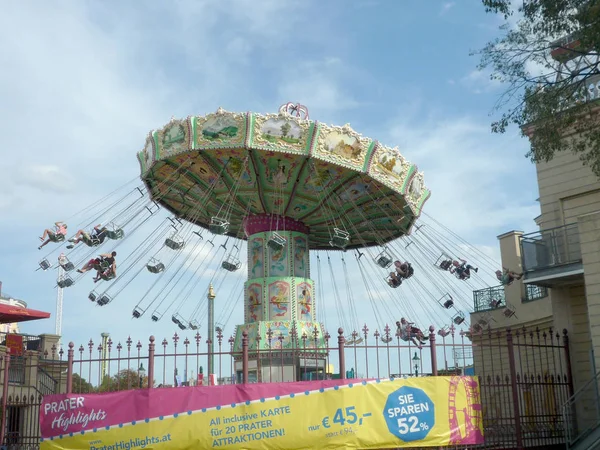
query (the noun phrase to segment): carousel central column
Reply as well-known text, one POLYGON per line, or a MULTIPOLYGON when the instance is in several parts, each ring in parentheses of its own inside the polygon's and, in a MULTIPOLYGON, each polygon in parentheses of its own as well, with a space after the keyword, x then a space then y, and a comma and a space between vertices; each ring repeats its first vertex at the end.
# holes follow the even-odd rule
MULTIPOLYGON (((300 222, 286 217, 265 214, 249 216, 245 220, 244 226, 248 241, 248 277, 244 289, 244 324, 237 327, 234 351, 241 351, 241 335, 244 330, 248 331, 249 363, 249 381, 276 382, 315 378, 315 372, 324 373, 325 356, 314 355, 316 349, 325 347, 322 326, 316 321, 314 292, 314 282, 310 278, 308 228, 300 222), (304 353, 305 349, 312 354, 309 359, 304 353), (295 329, 295 338, 291 335, 295 329)), ((241 373, 241 367, 236 364, 236 372, 241 373)))

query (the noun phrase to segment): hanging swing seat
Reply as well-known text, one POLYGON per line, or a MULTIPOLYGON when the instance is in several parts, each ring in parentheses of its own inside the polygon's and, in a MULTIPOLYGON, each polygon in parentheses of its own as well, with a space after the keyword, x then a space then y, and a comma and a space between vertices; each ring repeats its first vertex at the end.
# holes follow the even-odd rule
POLYGON ((97 293, 95 291, 91 291, 88 296, 88 299, 93 302, 95 302, 97 299, 97 293))
POLYGON ((133 310, 132 315, 133 318, 140 318, 143 314, 144 312, 140 307, 136 306, 133 310))
POLYGON ((383 278, 385 279, 387 285, 394 289, 399 287, 402 283, 402 281, 399 277, 395 279, 390 277, 383 278))
POLYGON ((355 343, 354 337, 350 336, 346 338, 345 339, 345 345, 354 345, 355 343))
POLYGON ((194 331, 199 329, 200 327, 199 323, 195 320, 191 320, 189 323, 189 328, 194 331))
POLYGON ((274 251, 278 251, 282 250, 286 243, 287 242, 285 238, 276 232, 273 232, 270 237, 267 243, 267 245, 270 249, 274 251))
POLYGON ((181 330, 185 330, 187 328, 185 324, 185 321, 182 316, 178 313, 177 313, 173 315, 172 316, 172 322, 176 324, 181 330))
POLYGON ((73 285, 74 283, 73 279, 67 274, 61 279, 57 280, 57 284, 59 288, 67 288, 73 285))
POLYGON ((446 309, 450 309, 454 306, 454 302, 452 297, 450 294, 446 293, 445 295, 441 297, 438 301, 438 303, 446 309))
POLYGON ((58 259, 59 264, 64 270, 68 272, 73 270, 75 268, 74 265, 66 256, 62 255, 58 259))
POLYGON ((511 305, 507 305, 503 313, 505 317, 510 318, 516 315, 516 312, 513 306, 511 305))
POLYGON ((52 264, 45 258, 39 262, 39 267, 44 271, 52 267, 52 264))
POLYGON ((157 274, 164 271, 165 269, 165 265, 157 259, 153 258, 151 258, 147 264, 146 267, 148 271, 154 274, 157 274))
POLYGON ((362 343, 365 340, 361 337, 357 337, 355 341, 354 340, 354 345, 358 345, 362 343))
POLYGON ((443 252, 439 258, 438 256, 438 258, 434 264, 434 266, 441 270, 447 271, 450 267, 452 264, 452 258, 443 252))
POLYGON ((438 335, 442 337, 443 338, 447 337, 450 333, 450 330, 446 327, 441 328, 443 329, 438 330, 438 335))
POLYGON ((173 250, 178 250, 182 249, 185 245, 185 241, 181 237, 176 234, 175 234, 170 237, 166 239, 164 245, 173 250))
POLYGON ((109 239, 114 240, 118 240, 123 238, 124 236, 124 231, 114 223, 110 223, 107 228, 106 235, 109 239))
POLYGON ((230 272, 234 272, 241 268, 241 262, 236 258, 232 256, 231 256, 226 259, 226 260, 222 262, 222 268, 230 272))
POLYGON ((453 323, 457 325, 461 325, 465 320, 465 318, 464 313, 460 312, 458 312, 452 319, 453 323))
POLYGON ((350 234, 346 231, 334 227, 334 233, 332 239, 329 243, 332 247, 336 247, 341 249, 345 249, 348 244, 350 240, 350 234))
MULTIPOLYGON (((85 244, 90 247, 95 247, 100 245, 100 240, 96 236, 92 236, 87 233, 83 233, 81 239, 84 244, 85 244)), ((108 231, 107 233, 107 238, 108 236, 108 231)))
POLYGON ((99 306, 103 306, 107 305, 112 301, 112 297, 107 294, 103 294, 97 301, 97 303, 99 306))
POLYGON ((52 232, 48 234, 48 240, 49 238, 50 242, 57 243, 63 242, 65 239, 65 235, 61 233, 54 233, 52 232))
POLYGON ((211 218, 211 221, 209 225, 209 230, 214 234, 218 235, 222 235, 226 233, 228 231, 230 223, 226 220, 215 216, 211 218))
POLYGON ((389 268, 392 264, 393 260, 391 256, 384 250, 380 254, 376 256, 375 260, 376 264, 385 269, 389 268))
POLYGON ((386 344, 390 343, 392 341, 392 337, 390 336, 383 336, 381 339, 382 342, 386 344))
POLYGON ((100 274, 100 278, 105 281, 109 281, 115 278, 115 275, 113 271, 111 270, 112 271, 107 271, 103 272, 100 274))
POLYGON ((154 311, 151 316, 151 320, 154 322, 158 322, 162 317, 163 314, 157 311, 154 311))

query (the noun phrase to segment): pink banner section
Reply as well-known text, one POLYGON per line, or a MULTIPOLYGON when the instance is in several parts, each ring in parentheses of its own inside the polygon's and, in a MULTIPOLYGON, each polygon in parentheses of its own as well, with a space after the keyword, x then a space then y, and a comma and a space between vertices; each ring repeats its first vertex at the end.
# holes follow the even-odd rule
POLYGON ((258 400, 318 390, 352 383, 354 380, 328 380, 317 382, 304 382, 234 385, 188 387, 157 389, 145 389, 99 394, 66 394, 44 396, 40 411, 40 421, 42 439, 79 433, 83 430, 99 430, 110 426, 142 421, 157 417, 179 414, 227 405, 247 403, 258 400))

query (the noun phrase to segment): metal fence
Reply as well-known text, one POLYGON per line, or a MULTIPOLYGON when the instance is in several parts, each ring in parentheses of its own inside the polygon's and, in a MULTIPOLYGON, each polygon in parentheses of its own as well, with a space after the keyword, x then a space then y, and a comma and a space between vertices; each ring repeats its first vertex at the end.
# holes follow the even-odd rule
POLYGON ((92 340, 79 346, 69 343, 65 351, 54 346, 47 352, 27 352, 19 359, 25 378, 20 382, 13 382, 10 375, 13 361, 9 355, 0 358, 2 386, 0 440, 9 449, 37 449, 39 445, 39 408, 43 396, 52 393, 88 393, 199 384, 201 367, 207 367, 208 358, 214 358, 215 377, 220 384, 242 382, 276 382, 283 377, 282 369, 289 360, 295 361, 294 378, 298 380, 313 380, 327 378, 353 378, 357 379, 461 374, 480 376, 482 408, 475 420, 483 423, 486 444, 477 448, 559 448, 565 441, 564 424, 560 409, 572 393, 567 334, 560 336, 551 330, 485 331, 476 335, 453 329, 429 330, 427 344, 420 348, 409 342, 405 342, 388 327, 381 331, 371 331, 366 327, 347 336, 341 328, 333 335, 325 334, 325 348, 310 349, 310 336, 297 337, 293 350, 279 348, 276 344, 264 350, 249 350, 248 336, 243 336, 242 352, 233 352, 233 339, 217 333, 214 353, 209 353, 211 343, 198 334, 186 337, 177 335, 160 340, 151 337, 143 342, 129 338, 122 343, 108 340, 106 350, 92 340))

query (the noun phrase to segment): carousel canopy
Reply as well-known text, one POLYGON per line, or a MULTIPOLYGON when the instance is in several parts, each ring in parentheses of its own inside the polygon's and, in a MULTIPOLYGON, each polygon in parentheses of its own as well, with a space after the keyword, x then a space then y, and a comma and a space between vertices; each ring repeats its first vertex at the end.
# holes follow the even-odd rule
MULTIPOLYGON (((309 120, 307 110, 300 105, 282 105, 279 114, 233 113, 219 109, 216 113, 179 120, 174 119, 161 129, 150 133, 144 149, 138 154, 143 180, 152 196, 160 204, 181 218, 208 229, 216 223, 226 223, 225 234, 242 239, 246 237, 243 220, 251 215, 286 217, 302 223, 309 229, 309 245, 311 249, 331 249, 330 241, 335 230, 349 234, 348 249, 380 245, 409 233, 431 192, 424 186, 423 175, 396 150, 357 133, 348 126, 330 126, 309 120)), ((285 226, 274 221, 273 232, 285 226)))

